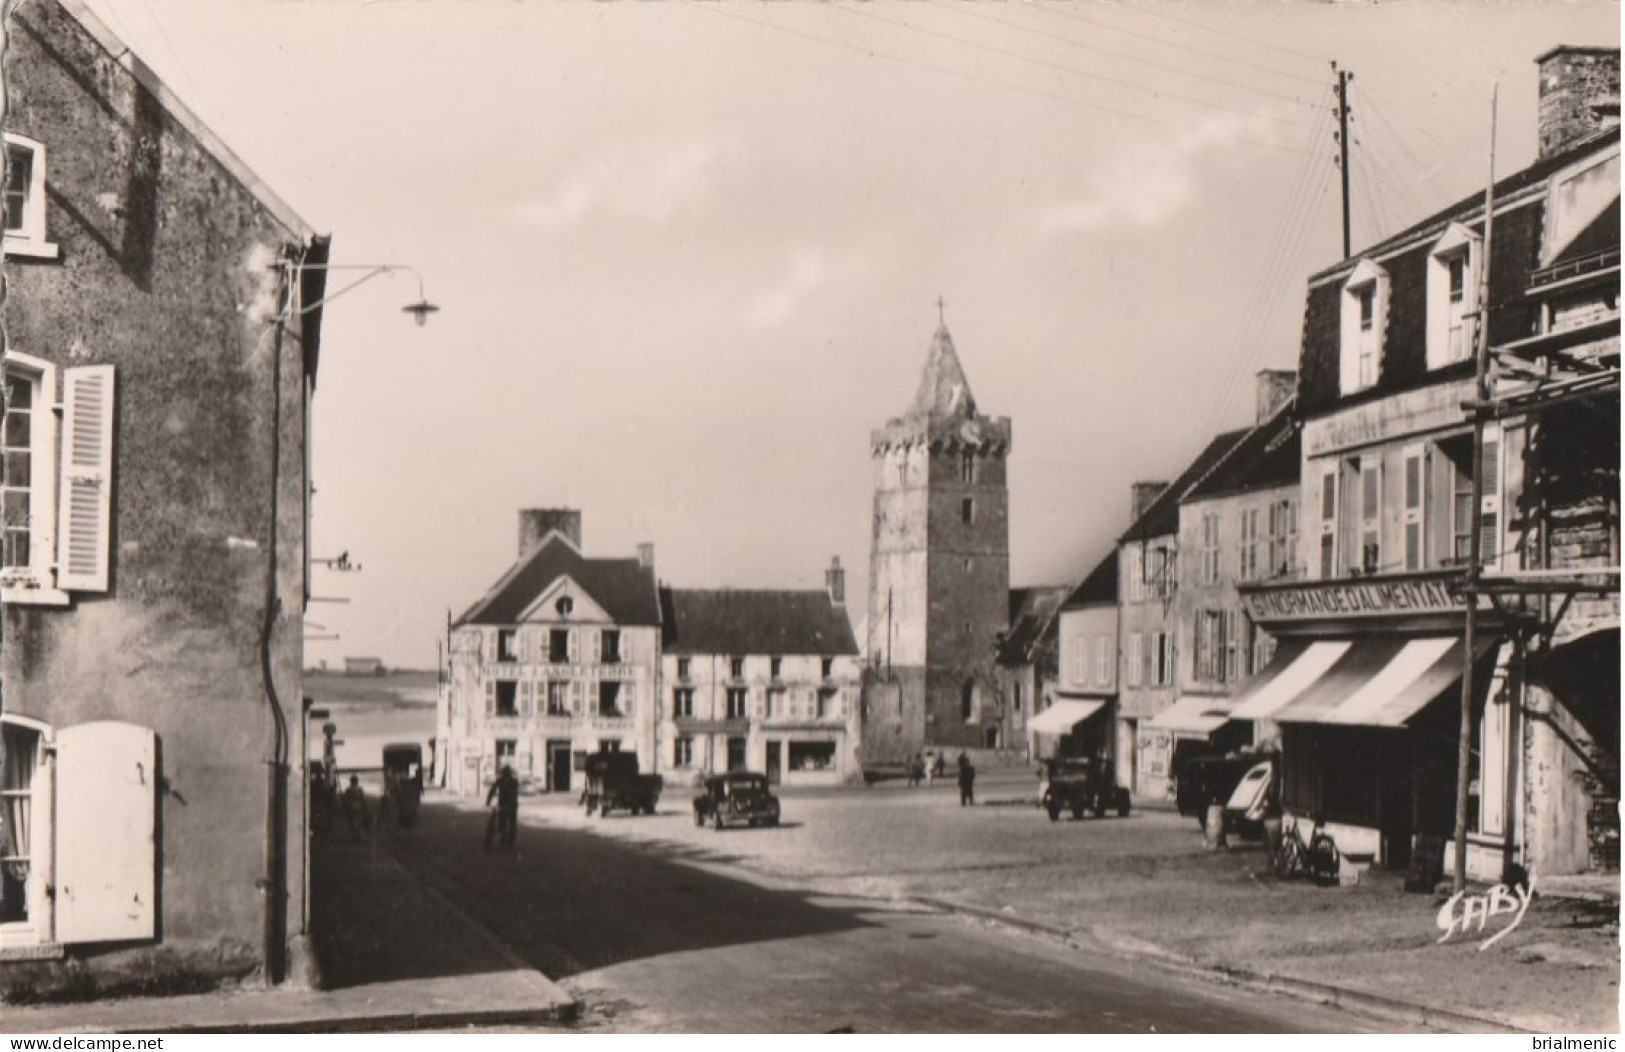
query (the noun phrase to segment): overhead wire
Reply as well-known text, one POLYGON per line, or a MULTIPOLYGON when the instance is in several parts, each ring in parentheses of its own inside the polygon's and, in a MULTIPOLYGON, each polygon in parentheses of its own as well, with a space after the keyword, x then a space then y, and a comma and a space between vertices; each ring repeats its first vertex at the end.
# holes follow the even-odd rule
POLYGON ((1155 10, 1144 4, 1124 5, 1124 9, 1150 17, 1154 17, 1190 26, 1211 34, 1236 40, 1257 47, 1265 48, 1294 56, 1303 60, 1324 65, 1329 59, 1292 48, 1225 30, 1194 20, 1173 15, 1161 10, 1155 10))
MULTIPOLYGON (((996 17, 974 7, 965 5, 954 5, 945 8, 955 13, 975 18, 1011 29, 1085 50, 1141 64, 1179 76, 1195 79, 1268 96, 1312 109, 1316 106, 1297 95, 1291 95, 1272 89, 1211 76, 1191 69, 1157 61, 1130 53, 1102 47, 1072 38, 1036 29, 996 17)), ((1156 41, 1151 36, 1144 39, 1156 41)))
POLYGON ((1299 122, 1267 113, 1246 110, 1190 95, 1161 89, 1119 78, 1037 58, 990 44, 923 26, 912 22, 886 17, 871 11, 841 3, 831 2, 832 9, 906 30, 1037 66, 1122 87, 1217 110, 1243 115, 1253 119, 1266 120, 1292 127, 1308 127, 1299 122))
POLYGON ((1150 34, 1138 32, 1109 23, 1100 21, 1080 12, 1076 6, 1066 4, 1054 5, 1045 4, 1030 8, 1046 13, 1062 15, 1100 29, 1152 43, 1161 48, 1178 50, 1252 69, 1261 72, 1311 85, 1323 86, 1321 79, 1225 54, 1217 51, 1211 51, 1150 34))
MULTIPOLYGON (((979 84, 1132 120, 1183 130, 1191 128, 1189 124, 1012 83, 880 50, 873 47, 809 32, 792 27, 748 17, 731 8, 711 3, 697 2, 686 5, 691 9, 696 9, 765 29, 840 48, 872 59, 878 58, 979 84)), ((1231 142, 1286 154, 1296 154, 1302 152, 1293 147, 1237 136, 1231 142)))

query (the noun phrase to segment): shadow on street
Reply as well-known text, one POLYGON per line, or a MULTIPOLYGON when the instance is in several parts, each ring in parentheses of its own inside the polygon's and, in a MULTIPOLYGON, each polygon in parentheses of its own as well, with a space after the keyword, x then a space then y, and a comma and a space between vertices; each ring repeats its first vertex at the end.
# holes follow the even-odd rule
POLYGON ((774 830, 740 830, 719 834, 717 848, 649 851, 577 830, 521 825, 515 850, 484 851, 485 814, 426 801, 414 829, 382 828, 377 849, 384 862, 368 866, 369 844, 353 844, 342 836, 318 843, 313 858, 313 924, 320 942, 326 984, 331 987, 394 979, 463 974, 465 954, 393 951, 393 942, 435 942, 389 936, 397 925, 419 925, 430 910, 408 870, 478 921, 530 965, 554 980, 628 961, 694 950, 826 934, 870 926, 854 912, 814 904, 801 894, 768 889, 696 869, 684 862, 729 863, 725 843, 734 835, 774 835, 774 830))

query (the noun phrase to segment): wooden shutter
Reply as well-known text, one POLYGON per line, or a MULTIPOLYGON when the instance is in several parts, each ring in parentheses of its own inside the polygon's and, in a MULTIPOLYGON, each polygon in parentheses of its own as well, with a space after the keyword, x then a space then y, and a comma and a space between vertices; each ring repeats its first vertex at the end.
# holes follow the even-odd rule
POLYGON ((485 685, 485 709, 487 717, 493 717, 496 713, 496 681, 488 679, 485 685))
POLYGON ((574 716, 579 717, 583 716, 583 683, 579 680, 573 680, 570 685, 571 711, 574 716))
POLYGON ((1481 480, 1481 502, 1479 520, 1481 566, 1489 568, 1497 567, 1499 562, 1501 538, 1500 509, 1501 460, 1499 439, 1486 437, 1483 443, 1479 468, 1481 480))
POLYGON ((635 717, 637 696, 635 681, 628 680, 621 683, 621 706, 623 714, 627 717, 635 717))
POLYGON ((156 935, 156 814, 158 781, 156 736, 152 729, 118 721, 99 721, 66 728, 56 734, 56 938, 61 944, 155 939, 156 935))
POLYGON ((1426 561, 1425 526, 1426 466, 1423 449, 1414 447, 1404 453, 1403 508, 1404 530, 1404 568, 1409 572, 1423 569, 1426 561))
POLYGON ((576 630, 571 629, 568 633, 567 638, 567 656, 570 663, 574 663, 578 662, 579 646, 578 637, 580 633, 576 630))
POLYGON ((114 369, 112 365, 66 368, 61 450, 61 483, 59 499, 58 560, 57 586, 64 590, 103 592, 108 590, 112 476, 112 453, 114 414, 114 369))
POLYGON ((591 642, 589 663, 598 664, 602 662, 603 650, 603 639, 605 631, 601 629, 590 633, 591 642))

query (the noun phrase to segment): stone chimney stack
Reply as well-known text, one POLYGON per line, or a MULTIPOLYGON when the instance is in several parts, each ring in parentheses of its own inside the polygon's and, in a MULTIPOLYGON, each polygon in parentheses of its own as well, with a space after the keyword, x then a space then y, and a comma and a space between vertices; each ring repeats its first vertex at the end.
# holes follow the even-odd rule
POLYGON ((519 513, 519 555, 523 557, 540 544, 549 532, 556 531, 562 534, 579 550, 582 542, 582 514, 580 510, 567 508, 541 508, 537 509, 521 509, 519 513))
POLYGON ((654 565, 654 544, 651 542, 644 542, 637 545, 637 556, 640 567, 647 569, 652 569, 654 565))
POLYGON ((1269 419, 1295 394, 1297 377, 1296 371, 1281 369, 1263 369, 1256 374, 1257 386, 1256 423, 1261 424, 1269 419))
POLYGON ((825 576, 826 586, 831 602, 838 605, 844 605, 845 585, 845 571, 840 562, 840 557, 837 555, 832 557, 831 565, 826 569, 825 576))
POLYGON ((1131 521, 1137 521, 1145 511, 1168 487, 1169 483, 1165 481, 1141 481, 1131 484, 1132 500, 1131 521))
POLYGON ((1537 57, 1539 69, 1539 157, 1543 159, 1559 153, 1588 136, 1619 123, 1620 53, 1618 49, 1591 47, 1560 46, 1537 57))

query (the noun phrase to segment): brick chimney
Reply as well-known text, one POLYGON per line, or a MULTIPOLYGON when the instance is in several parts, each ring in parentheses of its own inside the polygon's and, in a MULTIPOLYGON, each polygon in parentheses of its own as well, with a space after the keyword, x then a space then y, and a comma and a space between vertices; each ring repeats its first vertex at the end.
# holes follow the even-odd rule
POLYGON ((840 557, 837 555, 832 557, 831 563, 825 572, 826 589, 833 604, 844 605, 845 583, 845 571, 840 562, 840 557))
POLYGON ((1263 369, 1256 374, 1257 386, 1256 423, 1262 424, 1269 419, 1295 394, 1297 377, 1296 371, 1281 369, 1263 369))
POLYGON ((637 547, 637 556, 640 567, 647 569, 652 569, 654 565, 654 544, 651 542, 642 542, 637 547))
POLYGON ((521 509, 519 513, 519 555, 523 557, 540 544, 549 532, 556 531, 562 534, 579 550, 582 542, 582 514, 580 510, 567 508, 542 508, 538 509, 521 509))
POLYGON ((1169 486, 1168 481, 1141 481, 1132 483, 1131 521, 1138 520, 1145 511, 1169 486))
POLYGON ((1619 49, 1591 47, 1560 46, 1535 58, 1539 68, 1539 155, 1541 159, 1557 154, 1588 136, 1619 123, 1619 49))

